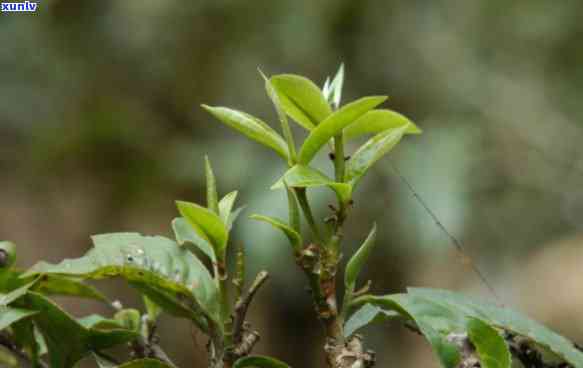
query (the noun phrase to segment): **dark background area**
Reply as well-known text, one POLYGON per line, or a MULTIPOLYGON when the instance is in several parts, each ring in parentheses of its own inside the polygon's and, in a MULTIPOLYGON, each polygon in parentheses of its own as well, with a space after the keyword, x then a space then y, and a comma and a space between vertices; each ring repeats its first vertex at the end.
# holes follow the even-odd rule
MULTIPOLYGON (((424 130, 424 135, 406 138, 391 154, 394 162, 449 230, 464 242, 467 252, 500 294, 504 304, 524 312, 575 340, 583 341, 583 294, 580 269, 583 262, 583 103, 582 1, 565 0, 415 1, 179 1, 175 0, 81 1, 40 1, 38 14, 0 14, 0 238, 18 243, 19 265, 26 268, 41 258, 51 261, 82 255, 90 246, 90 234, 124 231, 171 235, 170 222, 176 215, 174 199, 204 202, 203 154, 208 153, 214 164, 222 195, 237 188, 248 215, 255 213, 285 216, 284 193, 268 190, 286 167, 275 155, 221 125, 198 107, 202 103, 235 107, 278 125, 256 67, 271 75, 286 72, 307 75, 320 85, 344 61, 346 68, 344 102, 363 95, 389 94, 386 106, 406 114, 424 130)), ((356 192, 355 209, 348 225, 346 253, 350 254, 366 236, 374 220, 379 226, 379 245, 365 276, 372 280, 375 293, 400 292, 408 285, 446 288, 491 298, 487 290, 385 161, 379 163, 356 192)), ((233 244, 244 244, 250 253, 250 272, 267 269, 273 277, 252 308, 252 321, 263 333, 257 352, 272 354, 297 367, 321 367, 322 332, 314 317, 302 274, 295 269, 288 245, 280 234, 243 216, 234 228, 233 244)), ((396 324, 384 324, 368 328, 366 344, 377 352, 380 367, 438 367, 424 341, 396 324)), ((186 321, 164 317, 161 331, 162 344, 181 367, 205 367, 204 339, 192 333, 186 321)), ((137 294, 117 280, 98 283, 110 296, 139 307, 137 294)), ((62 299, 67 310, 78 316, 107 310, 97 304, 62 299)), ((331 196, 324 189, 313 196, 322 215, 331 196)))

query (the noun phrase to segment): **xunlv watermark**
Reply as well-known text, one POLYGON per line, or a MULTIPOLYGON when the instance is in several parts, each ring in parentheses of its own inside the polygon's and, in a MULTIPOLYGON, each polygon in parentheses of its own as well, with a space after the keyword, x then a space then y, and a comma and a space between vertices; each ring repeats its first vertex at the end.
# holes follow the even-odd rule
POLYGON ((1 12, 35 12, 37 9, 38 4, 35 2, 26 1, 24 2, 5 2, 1 3, 1 12))

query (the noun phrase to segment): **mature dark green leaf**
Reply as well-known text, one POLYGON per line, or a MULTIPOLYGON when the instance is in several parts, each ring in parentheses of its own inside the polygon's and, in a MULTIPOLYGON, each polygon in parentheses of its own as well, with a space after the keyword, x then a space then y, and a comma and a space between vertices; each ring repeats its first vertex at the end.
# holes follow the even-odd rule
MULTIPOLYGON (((541 347, 553 353, 560 359, 576 367, 583 367, 583 353, 576 348, 573 343, 534 321, 507 308, 498 307, 483 301, 470 298, 445 290, 410 288, 408 294, 399 294, 380 297, 366 297, 366 302, 379 306, 387 310, 395 311, 412 320, 431 343, 444 367, 450 368, 455 366, 459 357, 454 344, 448 341, 448 335, 455 333, 464 333, 473 328, 476 329, 476 322, 471 322, 472 318, 477 319, 489 326, 509 331, 532 342, 533 349, 541 347)), ((488 345, 493 344, 486 349, 499 350, 500 342, 492 342, 495 338, 489 331, 488 336, 489 340, 481 342, 488 345)), ((503 353, 495 353, 495 360, 505 364, 506 358, 502 357, 503 353)), ((491 359, 490 364, 494 364, 491 359)))
POLYGON ((229 231, 233 222, 230 220, 233 207, 237 197, 238 193, 237 191, 232 191, 223 197, 218 204, 219 212, 220 217, 223 222, 229 231))
POLYGON ((447 335, 451 332, 458 332, 463 329, 464 323, 463 317, 436 303, 433 303, 425 299, 406 294, 396 294, 382 297, 374 297, 369 300, 372 304, 378 305, 386 310, 396 312, 412 320, 430 343, 444 368, 452 368, 456 367, 460 359, 460 355, 457 346, 448 340, 447 335))
POLYGON ((399 313, 392 311, 387 311, 378 306, 370 304, 366 304, 352 314, 348 320, 344 323, 344 333, 345 337, 349 337, 358 330, 374 322, 384 321, 400 317, 399 313))
POLYGON ((203 105, 201 106, 219 120, 229 126, 237 130, 251 139, 259 143, 272 149, 282 157, 287 160, 288 156, 287 144, 283 138, 274 130, 261 120, 243 112, 224 107, 214 107, 203 105))
POLYGON ((0 308, 0 331, 8 327, 14 323, 23 319, 31 316, 37 313, 36 311, 32 310, 2 306, 0 308))
POLYGON ((205 156, 205 173, 206 179, 207 201, 207 208, 216 214, 219 214, 218 201, 218 196, 216 178, 214 173, 212 167, 210 160, 206 154, 205 156))
POLYGON ((253 215, 249 218, 259 221, 265 222, 282 231, 286 237, 287 237, 295 252, 300 252, 302 245, 302 240, 301 235, 292 228, 286 224, 281 220, 274 218, 266 216, 260 215, 253 215))
POLYGON ((34 286, 37 281, 38 283, 38 278, 25 284, 4 294, 4 293, 0 294, 0 307, 5 307, 23 296, 34 286))
POLYGON ((50 364, 53 367, 72 368, 80 360, 92 351, 105 349, 128 342, 138 336, 135 332, 123 329, 114 329, 106 331, 85 327, 74 319, 52 302, 39 294, 30 292, 19 301, 29 308, 39 312, 32 317, 46 340, 49 352, 50 364))
POLYGON ((307 139, 304 142, 299 153, 298 162, 306 166, 314 157, 319 150, 333 137, 342 133, 343 129, 368 111, 374 108, 386 100, 387 96, 374 96, 370 97, 365 97, 353 102, 347 104, 329 116, 315 128, 311 132, 307 139))
POLYGON ((374 224, 372 229, 366 239, 356 253, 352 257, 349 261, 346 267, 345 274, 345 286, 348 293, 352 293, 354 290, 357 278, 361 270, 365 264, 367 260, 374 247, 376 239, 376 224, 374 224))
POLYGON ((245 368, 249 367, 260 368, 291 368, 287 364, 281 361, 274 358, 263 356, 248 356, 238 359, 233 366, 233 368, 245 368))
POLYGON ((77 280, 73 278, 54 275, 46 275, 40 278, 37 283, 33 286, 31 290, 48 296, 66 296, 93 299, 107 303, 110 303, 109 299, 95 288, 82 282, 82 280, 77 280))
POLYGON ((47 353, 46 343, 45 343, 44 339, 38 330, 34 325, 32 318, 23 319, 11 325, 12 335, 13 340, 17 345, 22 347, 24 352, 29 356, 32 362, 37 362, 41 356, 47 353))
POLYGON ((362 176, 367 172, 369 168, 386 154, 401 140, 406 129, 405 127, 400 127, 402 128, 393 129, 380 133, 369 140, 353 154, 347 165, 346 180, 355 186, 362 176))
POLYGON ((0 274, 0 293, 7 293, 31 283, 30 290, 46 295, 53 296, 66 296, 93 299, 109 303, 109 300, 95 288, 74 277, 66 277, 54 275, 45 275, 39 278, 35 276, 22 278, 23 271, 15 269, 6 270, 0 274))
POLYGON ((301 76, 289 74, 284 74, 271 77, 270 80, 273 87, 278 95, 282 109, 293 119, 307 130, 312 130, 322 121, 328 117, 332 112, 330 107, 319 88, 313 82, 306 78, 301 76))
POLYGON ((467 324, 468 335, 470 340, 477 350, 478 356, 483 368, 510 368, 512 361, 511 355, 508 347, 504 339, 497 330, 478 318, 469 318, 467 324))
POLYGON ((188 247, 193 246, 197 248, 210 258, 212 261, 216 261, 215 252, 210 242, 202 230, 198 227, 193 226, 185 219, 181 217, 179 218, 175 218, 172 222, 172 226, 176 240, 180 246, 184 246, 188 247))
POLYGON ((204 330, 207 326, 205 316, 214 321, 218 321, 218 295, 215 283, 205 266, 190 252, 168 238, 144 236, 136 233, 116 233, 93 236, 94 247, 85 256, 75 259, 67 259, 58 264, 52 264, 41 262, 28 271, 26 275, 47 274, 72 275, 96 279, 118 276, 125 278, 135 287, 171 314, 192 319, 204 330))
POLYGON ((412 122, 404 116, 394 111, 386 109, 376 109, 367 112, 358 119, 355 122, 344 129, 344 136, 347 140, 368 134, 377 134, 392 129, 406 127, 405 134, 420 134, 422 131, 412 122))
POLYGON ((508 308, 497 307, 484 301, 471 298, 452 292, 443 290, 411 288, 408 293, 417 297, 421 297, 434 303, 438 303, 448 309, 459 315, 463 315, 480 319, 490 325, 503 329, 508 330, 516 334, 527 338, 537 344, 547 349, 566 361, 576 367, 583 367, 583 352, 576 349, 573 343, 565 338, 557 334, 546 327, 508 308))
POLYGON ((276 182, 270 189, 280 189, 284 188, 284 180, 289 188, 304 188, 326 186, 333 190, 336 194, 341 202, 348 203, 352 196, 352 185, 345 183, 339 183, 334 181, 321 172, 308 166, 300 165, 296 165, 288 170, 281 179, 276 182))
POLYGON ((181 201, 177 201, 177 206, 180 213, 189 223, 189 224, 195 228, 199 228, 210 241, 216 255, 219 260, 224 260, 229 234, 225 225, 219 216, 206 208, 193 203, 181 201))

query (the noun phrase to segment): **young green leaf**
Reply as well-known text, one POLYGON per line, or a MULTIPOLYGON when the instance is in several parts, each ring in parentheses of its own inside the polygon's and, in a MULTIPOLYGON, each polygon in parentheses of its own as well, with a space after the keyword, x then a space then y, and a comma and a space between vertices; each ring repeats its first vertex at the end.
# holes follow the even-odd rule
POLYGON ((253 215, 249 218, 259 221, 265 222, 282 231, 289 241, 295 253, 296 252, 300 252, 302 245, 302 240, 301 235, 292 228, 279 219, 261 215, 253 215))
POLYGON ((306 78, 301 76, 289 74, 284 74, 271 77, 270 80, 273 87, 278 95, 282 109, 293 119, 307 130, 311 130, 332 113, 331 109, 321 91, 313 82, 306 78))
POLYGON ((248 356, 239 359, 234 363, 233 368, 290 368, 287 364, 274 358, 263 356, 248 356))
POLYGON ((188 247, 193 246, 200 250, 214 262, 216 259, 215 252, 209 240, 202 230, 197 226, 195 229, 185 218, 180 217, 174 219, 172 222, 172 226, 176 240, 180 246, 184 246, 188 247))
POLYGON ((170 239, 158 236, 154 237, 145 236, 135 233, 116 233, 93 236, 94 247, 85 256, 75 259, 67 259, 58 264, 52 264, 41 262, 32 267, 24 276, 43 274, 72 275, 86 278, 97 279, 120 276, 166 311, 176 316, 191 319, 204 331, 208 331, 208 321, 218 321, 219 306, 216 284, 206 268, 193 254, 170 239))
POLYGON ((229 217, 227 223, 227 228, 230 230, 232 228, 233 224, 237 219, 242 211, 247 207, 245 206, 241 206, 233 211, 229 217))
POLYGON ((324 84, 322 88, 322 93, 326 101, 330 102, 331 93, 332 93, 330 77, 327 77, 324 84))
POLYGON ((346 140, 353 139, 363 135, 380 133, 390 129, 406 127, 405 134, 420 134, 422 131, 416 125, 403 115, 394 111, 386 109, 376 109, 368 112, 363 115, 352 124, 344 129, 344 136, 346 140))
POLYGON ((206 179, 207 201, 207 208, 216 214, 220 213, 219 212, 218 203, 218 194, 217 189, 216 178, 213 171, 211 163, 208 157, 205 154, 205 169, 206 179))
POLYGON ((336 194, 339 200, 343 203, 348 203, 352 196, 352 185, 345 183, 339 183, 334 181, 321 172, 308 166, 300 165, 296 165, 288 170, 281 179, 276 182, 271 188, 272 190, 284 188, 284 181, 291 188, 304 188, 326 186, 333 190, 336 194))
POLYGON ((349 261, 346 267, 345 276, 345 286, 348 293, 352 293, 355 287, 356 281, 358 276, 360 272, 367 260, 374 247, 376 239, 376 224, 374 224, 372 229, 364 242, 358 250, 352 257, 349 261))
POLYGON ((264 122, 246 113, 224 107, 213 107, 202 104, 202 107, 222 122, 244 134, 251 139, 259 143, 272 149, 283 158, 288 160, 288 153, 287 144, 281 136, 264 122))
POLYGON ((332 102, 336 109, 338 109, 340 105, 343 85, 344 81, 344 66, 343 62, 340 66, 338 71, 333 81, 332 82, 330 87, 333 91, 332 102))
POLYGON ((299 153, 298 161, 300 164, 307 165, 321 148, 334 136, 340 134, 345 127, 352 123, 366 112, 374 108, 386 100, 387 96, 374 96, 370 97, 365 97, 353 102, 349 103, 330 115, 315 128, 311 132, 308 137, 304 142, 299 153))
POLYGON ((237 191, 232 191, 223 197, 218 204, 219 211, 219 215, 221 219, 227 228, 229 231, 231 227, 231 222, 229 221, 233 207, 237 197, 238 193, 237 191))
POLYGON ((388 130, 377 135, 370 139, 353 154, 347 165, 346 180, 355 186, 369 168, 391 150, 401 139, 406 129, 405 127, 388 130))
POLYGON ((176 201, 177 206, 180 213, 192 226, 199 227, 210 241, 216 255, 219 260, 224 260, 228 239, 228 233, 227 228, 218 215, 205 208, 194 203, 180 201, 176 201))
POLYGON ((499 333, 498 331, 480 319, 474 318, 469 318, 467 324, 468 336, 478 352, 478 356, 483 368, 510 368, 512 361, 508 347, 504 339, 499 333))
POLYGON ((289 155, 288 165, 293 166, 297 159, 297 155, 294 138, 288 122, 287 116, 281 104, 280 99, 271 82, 267 77, 260 72, 263 77, 265 81, 265 86, 267 93, 273 104, 276 110, 282 129, 288 148, 289 155))

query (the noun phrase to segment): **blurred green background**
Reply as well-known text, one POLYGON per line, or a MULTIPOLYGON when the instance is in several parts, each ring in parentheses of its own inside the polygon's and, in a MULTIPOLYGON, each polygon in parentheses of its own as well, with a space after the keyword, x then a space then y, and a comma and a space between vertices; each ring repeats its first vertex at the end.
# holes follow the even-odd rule
MULTIPOLYGON (((215 166, 222 194, 237 188, 249 214, 286 215, 284 194, 268 190, 286 166, 269 151, 226 128, 198 108, 201 103, 235 107, 275 123, 275 115, 256 67, 268 74, 290 72, 308 76, 321 85, 343 60, 347 73, 344 102, 363 95, 389 94, 388 107, 406 114, 424 130, 424 135, 407 137, 390 156, 446 227, 466 244, 466 250, 500 294, 505 304, 531 315, 574 340, 583 341, 583 294, 580 269, 583 262, 583 48, 583 2, 571 0, 409 1, 402 0, 332 1, 127 0, 40 1, 38 14, 0 14, 0 237, 19 244, 19 264, 26 268, 39 259, 54 261, 83 254, 90 247, 89 234, 123 231, 170 235, 175 199, 204 201, 203 155, 208 152, 215 166)), ((387 160, 377 165, 357 192, 346 244, 348 254, 363 240, 375 220, 379 226, 379 245, 365 276, 373 281, 374 293, 399 292, 409 285, 446 288, 491 297, 448 240, 391 169, 387 160)), ((265 267, 273 277, 259 296, 250 317, 263 336, 256 352, 273 354, 297 367, 321 367, 322 332, 313 314, 303 275, 295 269, 289 248, 280 234, 243 216, 235 228, 234 243, 247 246, 253 273, 265 267)), ((367 346, 377 351, 379 367, 438 367, 423 339, 396 325, 380 325, 367 329, 367 346)), ((205 367, 205 342, 183 321, 167 317, 161 329, 162 344, 181 367, 205 367)), ((116 280, 99 283, 107 293, 129 305, 139 305, 136 293, 116 280)), ((66 309, 79 316, 107 310, 96 304, 62 299, 66 309)), ((330 197, 325 190, 312 195, 323 215, 330 197)))

